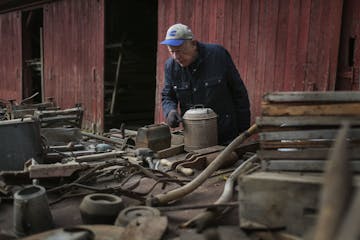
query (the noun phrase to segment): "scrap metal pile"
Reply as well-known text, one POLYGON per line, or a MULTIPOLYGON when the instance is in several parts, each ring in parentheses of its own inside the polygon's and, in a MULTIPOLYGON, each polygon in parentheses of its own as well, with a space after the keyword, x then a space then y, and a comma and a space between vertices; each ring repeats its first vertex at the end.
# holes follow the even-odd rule
POLYGON ((122 126, 100 135, 80 129, 83 110, 80 105, 62 111, 54 106, 25 106, 32 111, 21 116, 8 113, 25 108, 18 106, 1 111, 5 120, 0 122, 0 136, 7 136, 1 143, 0 199, 6 203, 13 202, 13 223, 11 235, 28 239, 187 239, 317 239, 358 239, 359 233, 357 226, 359 213, 358 174, 360 170, 359 159, 360 94, 356 92, 285 92, 265 94, 262 108, 262 115, 256 119, 256 123, 236 138, 227 146, 212 146, 186 151, 183 137, 162 124, 153 124, 131 131, 122 126), (56 225, 52 214, 61 212, 62 208, 72 211, 80 211, 82 225, 68 226, 56 225), (227 220, 233 212, 237 218, 231 225, 221 224, 221 220, 227 220), (179 222, 172 212, 183 214, 179 222), (251 137, 258 137, 259 141, 247 141, 251 137))
MULTIPOLYGON (((13 202, 12 229, 0 229, 2 233, 19 237, 27 236, 55 228, 56 224, 50 210, 65 201, 73 199, 80 211, 82 223, 95 226, 70 230, 62 229, 48 233, 62 236, 83 235, 103 230, 95 228, 97 224, 114 224, 122 229, 121 239, 159 239, 164 235, 168 222, 164 212, 194 209, 209 209, 205 212, 212 213, 205 220, 191 219, 182 226, 197 226, 199 230, 204 228, 207 221, 222 215, 224 210, 238 206, 232 200, 236 176, 259 168, 259 164, 252 165, 253 160, 244 165, 231 175, 227 182, 228 188, 217 202, 197 205, 192 204, 177 206, 167 204, 178 200, 192 192, 211 176, 222 175, 227 176, 234 171, 240 156, 245 158, 252 157, 258 144, 249 144, 237 149, 238 144, 242 142, 251 134, 247 132, 239 137, 238 143, 232 146, 228 151, 224 151, 225 147, 217 145, 187 152, 184 151, 183 136, 171 133, 169 127, 163 124, 155 124, 142 127, 135 131, 127 130, 123 125, 118 129, 113 129, 103 134, 95 134, 81 129, 83 110, 80 104, 70 109, 60 109, 51 101, 43 104, 23 104, 17 105, 13 102, 3 110, 4 119, 0 123, 0 136, 8 136, 1 141, 2 158, 0 164, 0 198, 3 203, 13 202), (217 157, 226 152, 218 161, 217 157), (221 167, 228 169, 216 171, 221 167)), ((113 229, 118 237, 120 231, 113 229)))

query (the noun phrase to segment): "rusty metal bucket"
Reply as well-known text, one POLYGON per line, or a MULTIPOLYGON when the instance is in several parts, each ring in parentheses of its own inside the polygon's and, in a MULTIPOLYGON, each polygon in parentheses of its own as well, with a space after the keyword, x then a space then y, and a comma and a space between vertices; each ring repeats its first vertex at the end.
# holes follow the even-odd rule
POLYGON ((45 188, 41 186, 37 185, 32 185, 24 188, 15 192, 14 197, 14 231, 16 235, 20 237, 40 232, 51 229, 54 227, 53 219, 49 207, 45 188))
POLYGON ((201 106, 197 106, 187 111, 186 111, 183 117, 184 135, 184 151, 191 151, 199 149, 217 145, 218 141, 217 136, 217 115, 213 110, 209 108, 205 108, 201 106))

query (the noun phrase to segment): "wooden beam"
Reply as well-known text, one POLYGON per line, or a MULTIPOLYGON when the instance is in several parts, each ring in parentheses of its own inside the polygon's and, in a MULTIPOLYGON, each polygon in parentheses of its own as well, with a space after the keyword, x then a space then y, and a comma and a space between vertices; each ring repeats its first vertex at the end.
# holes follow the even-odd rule
POLYGON ((360 125, 360 116, 310 116, 312 117, 306 116, 273 116, 275 117, 269 116, 256 117, 256 123, 259 127, 266 126, 288 127, 309 126, 340 126, 343 121, 349 121, 352 126, 356 126, 360 125))
POLYGON ((360 102, 360 92, 350 91, 330 91, 326 92, 275 92, 264 95, 263 100, 271 102, 360 102))
MULTIPOLYGON (((262 161, 262 169, 265 171, 298 171, 302 172, 304 171, 309 172, 307 171, 316 172, 323 171, 325 166, 326 161, 324 160, 320 160, 316 159, 312 160, 297 160, 289 159, 287 160, 276 160, 262 161)), ((351 169, 355 172, 360 172, 360 159, 350 161, 351 169)))
POLYGON ((262 103, 262 115, 265 116, 327 116, 331 115, 352 116, 359 116, 360 110, 360 103, 340 103, 309 105, 298 105, 282 103, 276 104, 262 103))
POLYGON ((59 177, 68 177, 72 175, 75 171, 83 169, 89 168, 89 165, 76 163, 68 163, 66 164, 43 164, 33 165, 29 167, 30 177, 31 178, 40 178, 59 177))
POLYGON ((321 148, 324 147, 330 147, 333 143, 333 141, 323 141, 319 142, 309 141, 289 141, 285 142, 279 141, 266 141, 264 142, 260 142, 260 145, 261 149, 270 149, 289 148, 300 148, 298 149, 319 147, 321 148))
MULTIPOLYGON (((309 148, 305 149, 288 149, 287 151, 269 150, 259 150, 257 153, 260 159, 265 160, 278 160, 293 159, 304 160, 308 159, 312 160, 313 159, 317 159, 326 160, 328 157, 330 148, 309 148)), ((354 148, 353 149, 349 149, 349 158, 352 159, 360 159, 360 149, 354 148)))
POLYGON ((174 156, 179 154, 184 153, 184 144, 180 144, 182 145, 172 146, 169 148, 165 148, 167 149, 160 150, 156 152, 155 157, 160 159, 162 158, 166 158, 174 156))
MULTIPOLYGON (((259 133, 260 141, 289 140, 302 140, 311 139, 320 141, 323 140, 328 140, 335 139, 336 135, 340 131, 336 129, 319 129, 318 130, 314 130, 292 131, 285 131, 271 132, 267 132, 259 133)), ((352 140, 359 140, 360 138, 360 129, 352 129, 348 137, 352 140)))

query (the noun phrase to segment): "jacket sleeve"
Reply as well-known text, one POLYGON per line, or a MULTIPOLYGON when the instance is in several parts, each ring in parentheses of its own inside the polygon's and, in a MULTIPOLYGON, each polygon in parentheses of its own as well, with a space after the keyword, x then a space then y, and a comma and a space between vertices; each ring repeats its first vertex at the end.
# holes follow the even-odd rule
POLYGON ((250 119, 251 115, 250 110, 250 104, 248 95, 246 87, 242 80, 238 71, 236 67, 231 58, 230 54, 226 51, 227 72, 229 81, 230 88, 232 93, 232 97, 235 108, 236 116, 237 121, 240 132, 247 130, 250 126, 250 119))
POLYGON ((173 82, 171 70, 171 64, 169 60, 168 60, 165 65, 165 77, 164 86, 161 94, 162 96, 162 100, 161 98, 162 103, 162 107, 164 116, 166 118, 169 112, 174 109, 177 109, 178 100, 177 99, 176 94, 173 88, 173 82))

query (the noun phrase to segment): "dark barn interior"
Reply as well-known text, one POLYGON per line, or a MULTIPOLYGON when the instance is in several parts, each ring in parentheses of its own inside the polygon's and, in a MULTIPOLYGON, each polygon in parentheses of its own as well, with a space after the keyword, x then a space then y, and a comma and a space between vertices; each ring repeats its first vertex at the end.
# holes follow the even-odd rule
POLYGON ((139 127, 154 122, 155 95, 156 79, 157 23, 157 1, 149 1, 145 0, 135 1, 122 1, 110 0, 106 1, 105 37, 105 62, 104 105, 105 130, 115 127, 119 128, 121 123, 125 123, 127 128, 137 129, 139 127))
POLYGON ((22 37, 23 59, 23 72, 24 76, 23 81, 23 94, 24 98, 27 98, 33 96, 32 101, 35 103, 40 103, 42 100, 42 41, 43 15, 43 9, 41 8, 22 12, 22 31, 23 39, 22 37))

